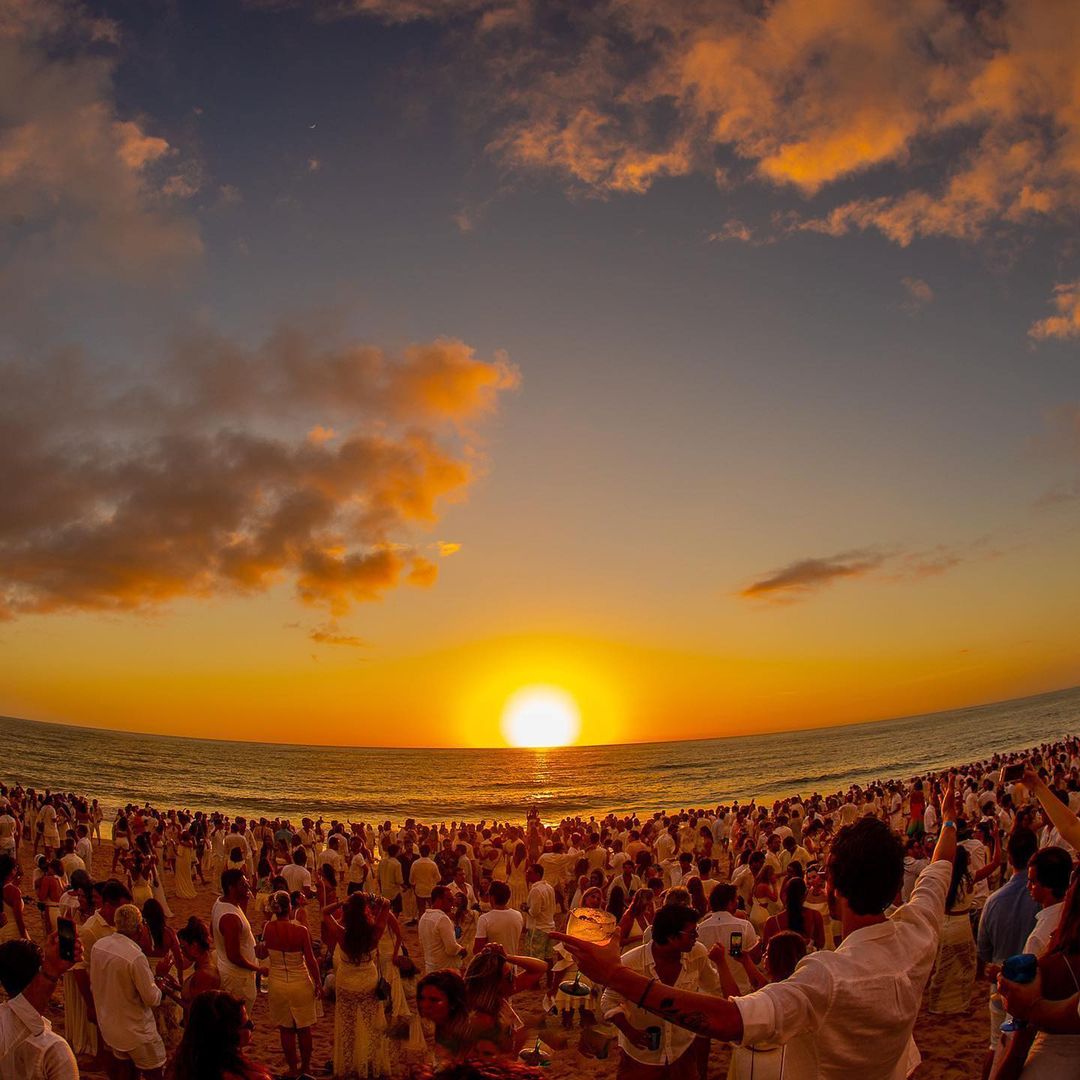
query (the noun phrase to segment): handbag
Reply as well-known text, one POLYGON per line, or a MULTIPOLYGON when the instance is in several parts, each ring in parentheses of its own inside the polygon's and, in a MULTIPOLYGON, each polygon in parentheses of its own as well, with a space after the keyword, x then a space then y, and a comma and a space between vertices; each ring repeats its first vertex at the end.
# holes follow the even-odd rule
POLYGON ((380 975, 376 984, 374 991, 375 998, 380 1001, 385 1002, 390 999, 391 991, 390 983, 385 978, 380 975))
POLYGON ((402 978, 414 978, 419 974, 419 970, 411 958, 406 947, 402 946, 401 952, 393 961, 397 967, 402 978))

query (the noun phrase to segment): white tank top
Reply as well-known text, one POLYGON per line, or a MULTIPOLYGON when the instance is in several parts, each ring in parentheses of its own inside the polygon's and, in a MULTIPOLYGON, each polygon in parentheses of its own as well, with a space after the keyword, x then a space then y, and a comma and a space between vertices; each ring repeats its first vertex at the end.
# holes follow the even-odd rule
POLYGON ((218 898, 213 905, 211 913, 211 928, 216 954, 219 972, 223 974, 241 973, 245 970, 238 967, 229 961, 225 947, 225 940, 220 928, 221 918, 228 914, 235 914, 241 921, 240 950, 242 957, 254 966, 257 962, 255 951, 255 939, 249 922, 243 911, 237 906, 218 898))

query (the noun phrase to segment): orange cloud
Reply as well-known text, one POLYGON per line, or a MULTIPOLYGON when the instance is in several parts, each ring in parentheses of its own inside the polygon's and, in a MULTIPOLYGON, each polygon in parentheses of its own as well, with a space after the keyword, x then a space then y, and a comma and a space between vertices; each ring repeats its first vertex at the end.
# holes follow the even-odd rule
POLYGON ((181 342, 160 369, 106 380, 76 351, 0 366, 0 613, 146 609, 177 598, 260 591, 292 578, 300 601, 341 614, 353 604, 377 599, 402 583, 430 587, 438 574, 434 563, 419 554, 415 532, 437 522, 442 504, 463 499, 484 459, 465 433, 495 408, 497 395, 518 381, 505 356, 482 362, 461 342, 437 341, 391 356, 376 347, 334 342, 285 325, 254 349, 207 332, 181 342), (333 422, 341 434, 334 440, 310 438, 315 417, 333 422))
POLYGON ((1059 339, 1064 340, 1080 336, 1080 279, 1067 283, 1055 285, 1052 302, 1058 313, 1035 322, 1029 329, 1029 336, 1037 340, 1059 339))
POLYGON ((467 0, 325 0, 316 8, 324 18, 359 13, 392 22, 425 18, 454 25, 448 40, 466 45, 462 63, 480 74, 498 130, 488 147, 513 168, 561 173, 573 188, 595 194, 646 191, 661 178, 699 172, 731 178, 733 171, 810 197, 857 174, 888 170, 890 183, 875 197, 852 199, 792 226, 838 235, 872 227, 901 245, 921 236, 979 237, 991 223, 1022 225, 1074 210, 1080 200, 1080 49, 1080 6, 1072 0, 1006 0, 993 4, 960 4, 945 0, 830 0, 826 3, 785 0, 750 5, 740 0, 599 0, 590 4, 467 0), (926 183, 927 164, 937 161, 936 178, 926 183))
POLYGON ((359 637, 341 632, 336 623, 331 622, 322 626, 314 628, 308 634, 309 639, 317 644, 361 648, 366 647, 368 643, 359 637))

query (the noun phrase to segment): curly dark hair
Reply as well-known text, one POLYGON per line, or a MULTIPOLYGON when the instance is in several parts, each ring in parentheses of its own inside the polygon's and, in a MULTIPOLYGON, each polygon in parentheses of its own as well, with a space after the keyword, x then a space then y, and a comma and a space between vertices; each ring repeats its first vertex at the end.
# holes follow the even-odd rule
POLYGON ((847 902, 852 911, 859 915, 880 915, 895 898, 902 884, 904 865, 904 845, 885 823, 873 817, 863 817, 858 821, 839 830, 833 843, 828 868, 833 887, 847 902))

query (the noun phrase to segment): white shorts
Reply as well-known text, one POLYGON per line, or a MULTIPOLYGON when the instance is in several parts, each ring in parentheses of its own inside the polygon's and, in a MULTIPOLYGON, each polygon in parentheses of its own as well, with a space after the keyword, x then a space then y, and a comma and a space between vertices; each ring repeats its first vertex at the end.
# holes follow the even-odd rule
POLYGON ((131 1060, 138 1070, 148 1070, 161 1068, 165 1065, 167 1056, 164 1044, 160 1036, 155 1036, 153 1039, 128 1051, 121 1051, 110 1048, 113 1056, 119 1060, 131 1060))

